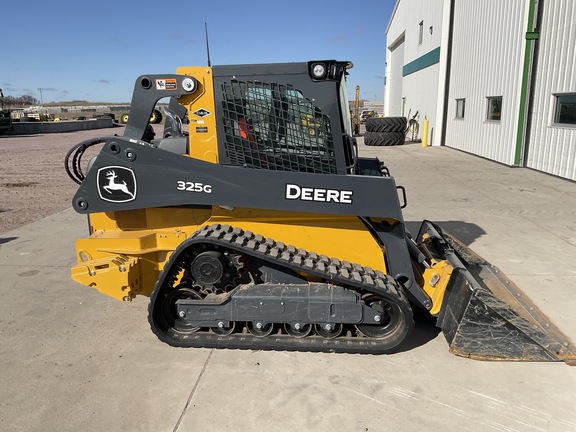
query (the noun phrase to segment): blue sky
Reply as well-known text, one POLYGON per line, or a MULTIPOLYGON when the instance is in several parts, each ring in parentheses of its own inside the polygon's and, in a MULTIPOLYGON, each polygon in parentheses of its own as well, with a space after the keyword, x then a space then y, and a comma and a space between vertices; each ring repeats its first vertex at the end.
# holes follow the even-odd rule
POLYGON ((349 81, 349 95, 353 100, 355 86, 360 85, 362 99, 383 101, 386 45, 385 32, 396 0, 365 0, 361 2, 299 0, 283 1, 246 0, 242 2, 229 0, 163 2, 146 0, 122 1, 98 0, 86 2, 79 0, 55 0, 46 2, 21 3, 10 1, 2 5, 0 27, 3 41, 0 60, 0 86, 6 96, 30 95, 40 99, 40 87, 43 102, 81 100, 100 102, 129 102, 135 80, 141 74, 174 73, 178 66, 206 65, 204 22, 208 23, 212 65, 248 63, 296 62, 318 59, 351 60, 354 64, 349 81))

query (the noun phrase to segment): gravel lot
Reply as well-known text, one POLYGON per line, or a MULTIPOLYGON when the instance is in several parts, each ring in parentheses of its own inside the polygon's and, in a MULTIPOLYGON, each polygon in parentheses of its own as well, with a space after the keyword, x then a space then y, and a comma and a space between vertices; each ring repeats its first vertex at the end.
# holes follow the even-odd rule
MULTIPOLYGON (((65 133, 21 136, 0 136, 0 234, 30 223, 70 207, 72 198, 79 186, 71 180, 65 172, 64 163, 65 155, 72 146, 84 140, 96 137, 123 134, 123 127, 65 133)), ((86 163, 98 150, 96 145, 93 152, 87 151, 83 159, 86 163)))

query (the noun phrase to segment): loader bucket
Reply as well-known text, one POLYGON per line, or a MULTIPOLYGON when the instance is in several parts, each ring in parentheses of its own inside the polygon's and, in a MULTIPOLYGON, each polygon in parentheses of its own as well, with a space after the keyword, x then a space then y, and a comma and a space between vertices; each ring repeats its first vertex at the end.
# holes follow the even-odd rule
POLYGON ((496 267, 487 262, 458 240, 429 221, 423 221, 418 237, 418 243, 424 240, 428 247, 433 246, 436 252, 450 263, 454 269, 449 281, 437 322, 450 346, 450 352, 460 356, 481 360, 522 361, 563 361, 570 365, 576 365, 576 352, 574 344, 535 306, 525 294, 496 267))

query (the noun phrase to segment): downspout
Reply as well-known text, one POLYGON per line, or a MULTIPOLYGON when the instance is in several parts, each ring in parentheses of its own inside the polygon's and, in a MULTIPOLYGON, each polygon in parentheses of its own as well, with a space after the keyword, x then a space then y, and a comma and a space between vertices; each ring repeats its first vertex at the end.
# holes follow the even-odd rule
POLYGON ((448 114, 450 81, 451 65, 452 51, 453 35, 455 8, 455 0, 449 0, 444 3, 446 6, 448 3, 450 9, 448 13, 448 37, 446 53, 446 59, 445 80, 443 100, 440 140, 439 145, 443 146, 446 145, 446 134, 448 114))
POLYGON ((514 161, 514 166, 524 166, 526 161, 527 154, 527 150, 529 143, 529 132, 532 114, 533 98, 533 87, 536 70, 536 60, 538 47, 539 33, 539 22, 542 0, 528 0, 529 6, 527 29, 525 36, 526 41, 520 99, 516 146, 514 161))

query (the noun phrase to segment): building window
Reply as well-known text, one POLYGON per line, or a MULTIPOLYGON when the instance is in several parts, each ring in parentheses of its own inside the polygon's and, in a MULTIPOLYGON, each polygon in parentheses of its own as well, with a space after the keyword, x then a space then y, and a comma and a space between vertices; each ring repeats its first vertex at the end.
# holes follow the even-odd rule
POLYGON ((561 124, 576 125, 576 93, 572 93, 570 94, 561 94, 555 95, 556 99, 554 122, 556 124, 561 124))
POLYGON ((487 97, 487 114, 486 119, 490 121, 501 121, 502 97, 500 96, 496 97, 487 97))
POLYGON ((419 24, 419 41, 418 45, 421 45, 423 41, 423 22, 422 20, 419 24))
POLYGON ((465 114, 465 99, 456 99, 456 116, 454 116, 458 119, 463 119, 465 114))

